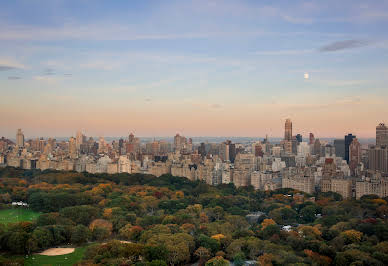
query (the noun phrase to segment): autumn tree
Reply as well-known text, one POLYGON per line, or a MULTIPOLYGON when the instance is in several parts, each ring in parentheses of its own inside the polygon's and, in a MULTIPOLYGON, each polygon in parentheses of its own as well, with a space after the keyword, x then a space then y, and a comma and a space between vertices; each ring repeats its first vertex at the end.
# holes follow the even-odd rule
POLYGON ((206 260, 210 258, 211 253, 208 249, 203 247, 199 247, 195 252, 194 255, 199 258, 199 265, 203 265, 206 260))
POLYGON ((215 257, 207 261, 205 265, 208 266, 227 266, 229 265, 229 261, 223 258, 223 257, 217 256, 219 257, 215 257))

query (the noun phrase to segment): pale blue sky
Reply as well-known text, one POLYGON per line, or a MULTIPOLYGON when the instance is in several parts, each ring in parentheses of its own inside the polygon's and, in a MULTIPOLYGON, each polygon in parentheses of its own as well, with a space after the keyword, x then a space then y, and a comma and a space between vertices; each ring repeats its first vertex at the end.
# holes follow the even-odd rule
POLYGON ((321 137, 341 136, 350 131, 364 137, 373 137, 375 125, 381 121, 388 122, 387 94, 388 58, 388 1, 155 1, 16 1, 0 1, 0 119, 0 135, 13 136, 17 128, 22 127, 28 136, 70 135, 80 128, 90 135, 124 136, 131 131, 143 136, 166 136, 180 132, 185 135, 230 136, 263 136, 267 133, 273 136, 282 136, 284 118, 291 117, 295 130, 306 135, 310 131, 321 137), (304 79, 304 72, 309 72, 310 79, 304 79))

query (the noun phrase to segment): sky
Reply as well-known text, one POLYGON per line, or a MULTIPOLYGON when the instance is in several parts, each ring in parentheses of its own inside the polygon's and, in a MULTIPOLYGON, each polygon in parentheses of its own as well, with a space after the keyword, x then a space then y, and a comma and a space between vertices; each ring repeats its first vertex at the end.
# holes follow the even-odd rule
POLYGON ((14 137, 18 128, 22 128, 26 137, 71 136, 81 129, 87 136, 125 136, 131 132, 142 137, 182 135, 191 136, 220 136, 283 137, 285 118, 293 120, 294 133, 300 133, 307 137, 310 131, 317 137, 339 137, 351 132, 359 137, 375 137, 375 126, 381 122, 388 123, 388 6, 388 1, 335 0, 321 1, 250 1, 217 0, 179 1, 162 0, 158 1, 40 0, 0 1, 0 136, 14 137))

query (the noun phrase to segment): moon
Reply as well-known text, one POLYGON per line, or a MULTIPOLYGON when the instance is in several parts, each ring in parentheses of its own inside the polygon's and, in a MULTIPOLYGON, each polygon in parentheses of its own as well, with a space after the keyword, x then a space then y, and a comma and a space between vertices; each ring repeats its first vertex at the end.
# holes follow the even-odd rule
POLYGON ((305 72, 304 75, 304 79, 308 80, 309 78, 309 73, 305 72))

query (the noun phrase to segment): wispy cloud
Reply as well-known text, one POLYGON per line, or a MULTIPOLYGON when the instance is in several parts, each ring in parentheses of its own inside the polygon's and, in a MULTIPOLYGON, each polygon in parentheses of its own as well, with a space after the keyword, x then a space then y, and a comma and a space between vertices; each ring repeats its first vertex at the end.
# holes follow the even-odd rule
POLYGON ((211 104, 211 106, 210 107, 214 109, 219 109, 223 107, 221 104, 215 103, 216 104, 211 104))
POLYGON ((8 80, 18 80, 23 79, 21 77, 17 76, 10 76, 9 75, 8 80))
POLYGON ((55 70, 50 68, 48 68, 44 70, 44 75, 46 75, 50 76, 51 75, 55 75, 55 70))
POLYGON ((324 46, 319 49, 320 52, 333 52, 343 50, 356 48, 366 46, 370 43, 364 40, 357 40, 353 39, 351 40, 346 40, 334 42, 324 46))
POLYGON ((37 76, 33 77, 34 80, 43 82, 48 83, 55 83, 59 81, 59 79, 55 77, 51 76, 47 76, 43 75, 44 76, 37 76))
POLYGON ((0 71, 7 71, 11 70, 16 69, 15 67, 4 65, 0 65, 0 71))
POLYGON ((4 58, 0 58, 0 71, 8 71, 18 69, 24 69, 25 67, 24 65, 12 59, 4 58))
POLYGON ((298 55, 312 53, 315 51, 312 49, 306 49, 302 50, 281 50, 263 51, 258 51, 253 54, 260 55, 277 56, 277 55, 281 56, 282 55, 298 55))

